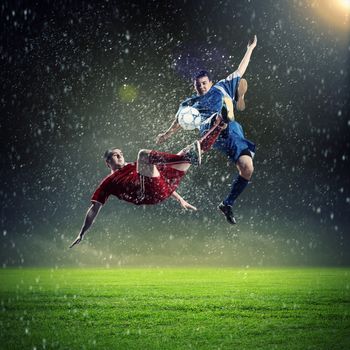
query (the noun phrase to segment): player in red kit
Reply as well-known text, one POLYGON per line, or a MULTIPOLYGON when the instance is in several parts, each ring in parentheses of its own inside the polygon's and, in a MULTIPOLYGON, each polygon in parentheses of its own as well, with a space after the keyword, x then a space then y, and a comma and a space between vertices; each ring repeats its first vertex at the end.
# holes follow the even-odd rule
POLYGON ((92 204, 87 212, 84 223, 77 237, 70 246, 70 248, 80 243, 88 229, 89 229, 100 210, 111 194, 122 200, 138 205, 146 205, 157 204, 170 197, 175 198, 184 209, 198 210, 181 197, 176 191, 183 176, 185 175, 191 164, 196 165, 200 165, 201 161, 201 154, 209 150, 217 139, 221 132, 226 126, 219 114, 213 126, 200 140, 195 142, 181 151, 177 154, 173 154, 151 150, 139 150, 137 161, 132 163, 126 163, 122 151, 116 148, 113 148, 106 151, 104 157, 106 164, 111 169, 111 174, 104 179, 95 191, 91 199, 92 204))

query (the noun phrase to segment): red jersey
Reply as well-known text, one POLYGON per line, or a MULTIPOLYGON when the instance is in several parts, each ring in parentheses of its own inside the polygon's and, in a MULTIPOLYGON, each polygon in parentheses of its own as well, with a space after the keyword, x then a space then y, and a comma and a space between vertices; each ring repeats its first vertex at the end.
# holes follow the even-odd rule
POLYGON ((127 201, 137 205, 148 204, 156 204, 161 202, 168 198, 177 188, 185 172, 177 170, 166 165, 156 166, 161 176, 157 177, 147 177, 139 174, 136 170, 136 162, 130 163, 112 173, 103 180, 95 191, 90 201, 96 201, 102 204, 106 202, 109 196, 113 195, 117 197, 121 200, 127 201))

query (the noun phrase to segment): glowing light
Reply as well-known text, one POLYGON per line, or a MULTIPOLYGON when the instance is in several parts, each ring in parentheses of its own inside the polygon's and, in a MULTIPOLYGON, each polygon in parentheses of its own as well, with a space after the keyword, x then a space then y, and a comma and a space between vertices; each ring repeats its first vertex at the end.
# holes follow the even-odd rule
POLYGON ((340 5, 341 5, 347 8, 348 9, 350 9, 350 0, 340 0, 340 5))
POLYGON ((314 13, 316 13, 319 17, 324 23, 328 23, 331 27, 336 28, 343 30, 348 31, 350 30, 350 0, 338 0, 334 1, 324 0, 310 0, 310 6, 314 13))
POLYGON ((119 88, 118 93, 118 94, 120 98, 123 102, 133 102, 136 98, 138 94, 137 88, 131 85, 125 84, 119 88))

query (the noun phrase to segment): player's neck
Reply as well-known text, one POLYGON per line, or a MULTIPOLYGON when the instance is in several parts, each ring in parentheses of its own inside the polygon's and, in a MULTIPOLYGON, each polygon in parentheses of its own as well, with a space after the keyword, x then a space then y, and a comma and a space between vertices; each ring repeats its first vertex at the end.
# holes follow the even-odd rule
POLYGON ((112 174, 116 171, 122 169, 127 163, 122 164, 124 165, 120 165, 113 167, 115 168, 111 168, 111 174, 112 174))

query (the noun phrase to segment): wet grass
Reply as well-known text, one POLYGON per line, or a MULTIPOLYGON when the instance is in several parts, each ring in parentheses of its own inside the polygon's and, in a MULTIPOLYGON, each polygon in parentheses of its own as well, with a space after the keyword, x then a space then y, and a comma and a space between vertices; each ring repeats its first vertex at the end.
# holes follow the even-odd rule
POLYGON ((350 349, 350 269, 236 269, 154 268, 153 269, 4 269, 0 271, 1 316, 0 321, 0 349, 204 349, 350 349))

